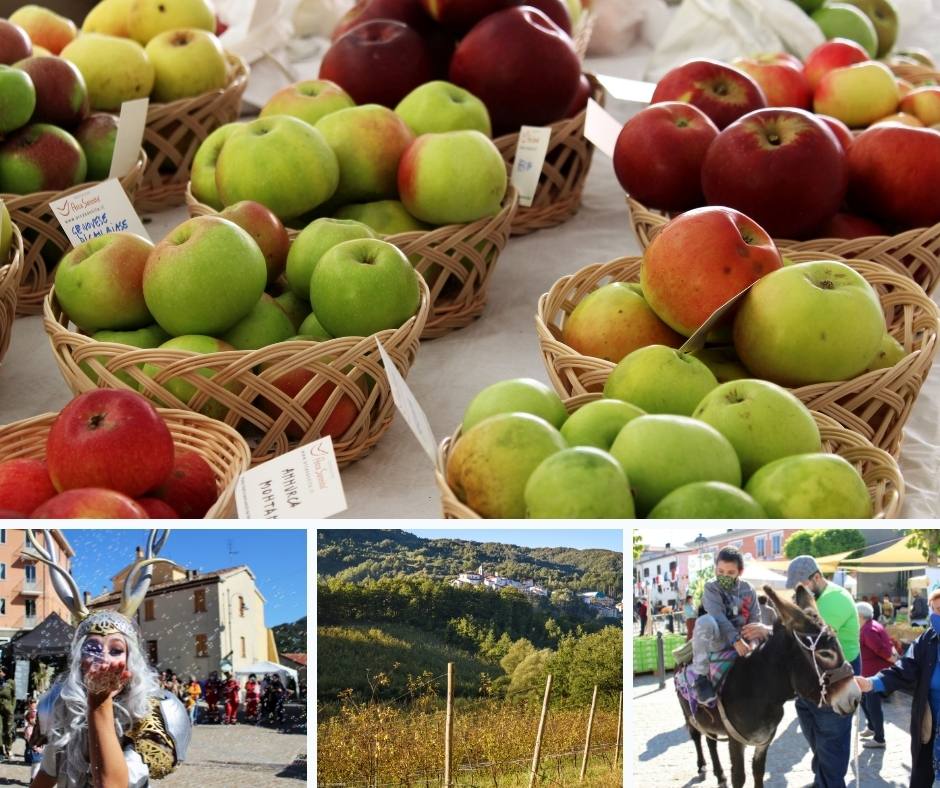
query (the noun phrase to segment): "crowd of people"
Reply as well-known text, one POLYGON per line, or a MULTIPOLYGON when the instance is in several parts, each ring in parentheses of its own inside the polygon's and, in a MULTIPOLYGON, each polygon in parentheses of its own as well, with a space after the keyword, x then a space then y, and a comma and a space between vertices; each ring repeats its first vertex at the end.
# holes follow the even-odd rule
POLYGON ((279 673, 266 674, 259 680, 256 674, 250 674, 243 687, 231 672, 226 671, 220 676, 218 671, 212 671, 206 679, 200 682, 192 675, 184 682, 176 674, 165 670, 160 673, 160 683, 164 689, 177 697, 184 703, 193 724, 202 723, 237 724, 239 712, 244 705, 243 721, 256 724, 264 721, 279 722, 284 721, 284 704, 293 693, 284 683, 279 673))

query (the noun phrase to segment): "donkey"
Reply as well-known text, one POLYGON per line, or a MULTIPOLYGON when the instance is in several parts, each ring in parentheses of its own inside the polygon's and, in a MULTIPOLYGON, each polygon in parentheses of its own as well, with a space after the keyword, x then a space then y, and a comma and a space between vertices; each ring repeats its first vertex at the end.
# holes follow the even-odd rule
POLYGON ((720 691, 718 707, 710 709, 699 706, 694 717, 686 700, 677 693, 690 735, 696 747, 698 772, 703 778, 707 770, 700 739, 705 735, 714 772, 720 788, 726 788, 727 782, 719 757, 717 743, 719 737, 727 737, 731 761, 731 779, 733 788, 742 788, 745 782, 744 747, 753 745, 752 771, 755 788, 763 788, 767 753, 783 715, 784 704, 798 696, 823 706, 827 705, 840 715, 853 714, 862 696, 854 680, 852 667, 845 659, 836 635, 820 618, 812 594, 803 587, 796 588, 795 603, 782 599, 770 586, 764 586, 764 592, 776 608, 778 618, 773 627, 773 634, 749 656, 735 660, 720 691))

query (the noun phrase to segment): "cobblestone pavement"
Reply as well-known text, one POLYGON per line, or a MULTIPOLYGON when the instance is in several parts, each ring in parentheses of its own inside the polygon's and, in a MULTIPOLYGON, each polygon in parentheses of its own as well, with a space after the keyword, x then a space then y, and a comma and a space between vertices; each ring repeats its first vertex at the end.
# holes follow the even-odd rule
POLYGON ((883 708, 885 719, 885 730, 886 750, 862 750, 860 757, 860 769, 862 776, 862 788, 883 788, 909 785, 911 761, 909 727, 910 722, 911 696, 898 692, 891 695, 887 702, 883 701, 883 708))
MULTIPOLYGON (((714 788, 717 784, 711 769, 711 763, 703 740, 708 771, 704 781, 697 776, 695 748, 685 727, 670 672, 663 690, 658 688, 658 679, 648 675, 635 676, 632 708, 635 749, 633 760, 635 784, 639 786, 672 786, 714 788)), ((784 716, 768 754, 765 781, 766 788, 801 788, 812 785, 811 753, 800 729, 794 703, 790 702, 785 705, 784 716)), ((851 788, 878 788, 908 784, 910 754, 905 720, 900 729, 892 725, 886 735, 890 756, 881 751, 862 750, 859 743, 859 770, 862 776, 861 785, 856 784, 854 767, 851 762, 845 784, 851 788), (906 759, 906 770, 898 762, 901 748, 906 759), (885 779, 880 780, 875 770, 883 762, 886 766, 881 770, 885 779)), ((719 752, 726 775, 730 782, 730 760, 726 742, 719 744, 719 752)), ((887 714, 902 716, 900 699, 884 707, 887 714)), ((746 756, 747 786, 753 785, 750 773, 750 754, 754 751, 749 748, 746 756)), ((860 710, 856 716, 864 723, 860 710)))
MULTIPOLYGON (((298 705, 289 716, 289 724, 280 730, 274 727, 239 724, 234 726, 196 725, 187 761, 168 777, 153 784, 161 788, 290 788, 306 785, 306 725, 298 705)), ((23 740, 19 737, 14 746, 14 761, 0 765, 0 786, 29 786, 29 768, 22 762, 23 740)))

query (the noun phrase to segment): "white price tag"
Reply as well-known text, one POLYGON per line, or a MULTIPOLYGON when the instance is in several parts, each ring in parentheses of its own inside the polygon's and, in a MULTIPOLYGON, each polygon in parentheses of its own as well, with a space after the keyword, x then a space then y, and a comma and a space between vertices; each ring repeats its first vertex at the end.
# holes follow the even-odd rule
POLYGON ((597 78, 611 96, 619 100, 645 104, 650 104, 657 84, 653 83, 599 74, 597 78))
POLYGON ((149 104, 148 98, 122 102, 114 150, 108 178, 120 178, 126 175, 133 167, 137 161, 145 129, 149 104))
POLYGON ((435 465, 437 458, 437 444, 426 415, 395 365, 378 339, 375 339, 388 377, 393 399, 397 408, 430 459, 435 465))
POLYGON ((150 240, 149 236, 118 179, 110 179, 49 204, 73 247, 77 247, 89 239, 117 232, 129 232, 150 240))
POLYGON ((594 100, 589 98, 587 105, 584 130, 584 137, 609 157, 613 157, 617 139, 621 130, 622 125, 594 100))
POLYGON ((531 207, 547 151, 551 134, 551 127, 522 126, 520 130, 511 177, 511 183, 519 193, 519 204, 524 207, 531 207))
POLYGON ((238 480, 236 488, 236 507, 239 519, 317 519, 326 518, 345 510, 347 505, 331 438, 327 436, 246 471, 238 480))

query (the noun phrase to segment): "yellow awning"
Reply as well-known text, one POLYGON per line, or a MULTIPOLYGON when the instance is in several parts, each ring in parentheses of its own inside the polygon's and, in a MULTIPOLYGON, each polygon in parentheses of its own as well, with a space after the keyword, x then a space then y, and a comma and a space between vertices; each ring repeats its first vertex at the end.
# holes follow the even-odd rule
MULTIPOLYGON (((854 552, 853 550, 816 558, 816 561, 823 573, 830 573, 834 572, 847 556, 854 552)), ((782 560, 761 562, 761 566, 777 571, 786 572, 792 559, 784 559, 782 560)))
POLYGON ((861 558, 843 562, 843 566, 850 568, 862 567, 875 565, 879 567, 878 571, 902 571, 910 569, 922 568, 927 566, 927 560, 919 549, 913 548, 907 546, 908 537, 902 537, 899 541, 877 552, 861 558))

